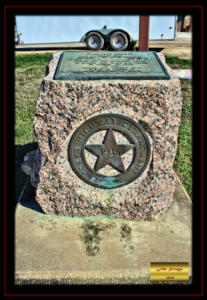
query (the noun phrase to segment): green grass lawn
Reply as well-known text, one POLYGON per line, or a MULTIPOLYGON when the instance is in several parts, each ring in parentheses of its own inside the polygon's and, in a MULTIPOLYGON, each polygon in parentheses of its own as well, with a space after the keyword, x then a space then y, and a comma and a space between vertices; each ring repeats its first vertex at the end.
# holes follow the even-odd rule
POLYGON ((168 65, 172 68, 177 69, 191 69, 192 67, 192 60, 182 59, 181 59, 177 57, 170 56, 166 56, 166 61, 168 65))
MULTIPOLYGON (((16 157, 15 161, 16 165, 16 201, 27 178, 27 177, 20 168, 26 153, 37 148, 37 142, 33 130, 33 120, 35 113, 36 103, 41 82, 45 74, 46 67, 50 58, 53 55, 50 53, 43 54, 36 54, 18 55, 15 59, 15 139, 15 149, 16 157)), ((182 117, 179 131, 177 155, 174 163, 174 167, 177 173, 191 198, 192 196, 192 120, 191 116, 192 100, 192 84, 191 80, 181 80, 183 100, 182 117)), ((192 64, 191 60, 180 59, 176 57, 168 57, 167 55, 166 60, 170 67, 180 69, 190 69, 192 64)))
POLYGON ((191 80, 186 80, 182 79, 181 81, 183 101, 182 113, 180 126, 179 130, 177 154, 174 163, 174 168, 176 171, 187 191, 190 197, 192 198, 192 84, 191 80))

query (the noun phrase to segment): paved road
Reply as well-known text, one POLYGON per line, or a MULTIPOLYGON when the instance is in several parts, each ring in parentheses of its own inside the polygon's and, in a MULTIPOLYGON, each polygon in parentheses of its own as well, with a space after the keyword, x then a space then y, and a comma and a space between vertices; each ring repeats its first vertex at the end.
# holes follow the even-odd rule
MULTIPOLYGON (((30 43, 31 44, 16 45, 15 50, 32 49, 46 49, 44 48, 51 49, 72 48, 82 48, 82 47, 86 48, 86 44, 84 43, 78 42, 68 43, 70 42, 67 42, 63 43, 38 43, 34 44, 30 43)), ((179 38, 175 40, 165 40, 161 41, 159 40, 155 40, 149 41, 149 46, 152 47, 165 48, 184 47, 191 47, 191 39, 187 39, 179 38)), ((139 44, 139 42, 137 42, 137 47, 139 44)))
MULTIPOLYGON (((43 53, 48 52, 53 53, 58 52, 63 50, 72 51, 83 51, 87 50, 86 47, 85 43, 73 42, 75 43, 57 43, 37 44, 17 45, 15 48, 15 55, 35 53, 43 53)), ((169 41, 171 40, 163 41, 150 41, 149 43, 149 47, 151 48, 155 48, 160 49, 160 51, 166 55, 171 56, 176 56, 180 58, 191 59, 192 57, 191 44, 191 40, 189 39, 176 39, 176 40, 169 41)))
POLYGON ((16 45, 15 50, 30 49, 43 49, 48 48, 53 49, 70 48, 75 48, 84 47, 86 46, 85 43, 73 42, 75 43, 70 43, 64 42, 66 43, 38 43, 34 44, 30 43, 31 44, 16 45))

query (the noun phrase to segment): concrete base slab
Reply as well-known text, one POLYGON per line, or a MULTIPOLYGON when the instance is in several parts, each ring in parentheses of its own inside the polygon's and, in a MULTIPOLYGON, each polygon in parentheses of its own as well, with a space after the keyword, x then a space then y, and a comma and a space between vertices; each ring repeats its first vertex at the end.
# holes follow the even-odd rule
POLYGON ((191 276, 191 201, 178 179, 174 196, 176 201, 169 211, 154 221, 129 221, 106 217, 69 217, 43 214, 38 206, 32 198, 33 192, 32 187, 28 185, 21 197, 16 209, 15 234, 15 258, 15 284, 137 284, 150 283, 150 262, 189 262, 191 276))

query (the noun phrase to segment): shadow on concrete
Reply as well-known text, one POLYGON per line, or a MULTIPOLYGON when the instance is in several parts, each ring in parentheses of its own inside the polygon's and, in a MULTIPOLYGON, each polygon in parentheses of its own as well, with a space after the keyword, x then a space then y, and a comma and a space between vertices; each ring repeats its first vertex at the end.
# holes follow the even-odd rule
MULTIPOLYGON (((164 48, 156 47, 151 47, 150 46, 149 51, 161 52, 164 48)), ((139 51, 139 47, 135 47, 134 49, 127 49, 127 51, 139 51)))
POLYGON ((27 152, 37 149, 38 145, 38 143, 36 142, 32 142, 34 143, 30 143, 22 145, 15 145, 15 152, 16 158, 20 155, 18 154, 25 155, 27 152))
POLYGON ((18 203, 25 207, 26 207, 41 213, 44 213, 41 207, 35 199, 35 188, 30 184, 30 180, 28 180, 23 188, 21 193, 19 199, 18 203))
POLYGON ((37 149, 38 145, 37 142, 33 142, 35 143, 30 143, 23 145, 15 145, 15 192, 16 204, 22 190, 24 186, 26 181, 29 179, 29 176, 24 173, 21 168, 21 166, 24 160, 24 156, 25 156, 27 152, 37 149))
POLYGON ((164 48, 149 48, 149 51, 161 52, 164 48))
POLYGON ((38 148, 38 144, 39 143, 35 142, 34 143, 30 143, 23 145, 15 145, 15 183, 16 189, 15 193, 16 199, 16 203, 20 203, 21 205, 39 212, 43 213, 42 209, 38 203, 35 199, 35 189, 30 183, 30 176, 27 175, 22 171, 21 166, 24 160, 24 156, 25 156, 27 152, 35 150, 38 148))

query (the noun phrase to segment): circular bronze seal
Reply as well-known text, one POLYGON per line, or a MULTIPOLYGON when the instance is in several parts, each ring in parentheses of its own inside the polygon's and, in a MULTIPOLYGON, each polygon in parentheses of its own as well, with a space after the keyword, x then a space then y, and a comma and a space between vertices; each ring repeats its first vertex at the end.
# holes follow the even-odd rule
POLYGON ((111 189, 120 187, 130 183, 139 177, 147 167, 150 157, 150 145, 148 137, 141 126, 136 122, 125 116, 117 114, 103 114, 92 118, 83 123, 80 127, 76 129, 71 138, 68 148, 68 159, 73 170, 77 176, 87 183, 98 188, 111 189))

